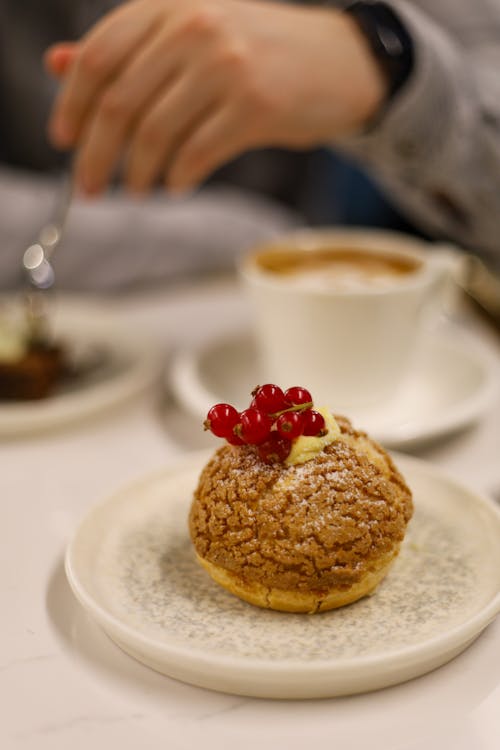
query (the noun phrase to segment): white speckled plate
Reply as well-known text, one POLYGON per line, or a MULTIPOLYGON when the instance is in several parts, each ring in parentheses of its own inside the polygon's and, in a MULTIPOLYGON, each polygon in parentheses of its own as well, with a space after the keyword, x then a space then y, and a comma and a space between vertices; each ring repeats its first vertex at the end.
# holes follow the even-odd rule
POLYGON ((106 306, 92 301, 77 301, 68 297, 56 301, 50 311, 50 323, 56 337, 63 342, 69 357, 76 367, 85 362, 85 369, 79 374, 62 382, 49 397, 34 401, 0 402, 0 437, 27 435, 73 423, 123 403, 147 390, 158 377, 160 367, 155 345, 142 332, 138 335, 125 326, 106 306))
POLYGON ((162 673, 196 685, 242 695, 279 698, 308 698, 333 696, 371 690, 405 681, 442 665, 465 649, 494 618, 500 609, 500 512, 492 503, 460 485, 427 463, 401 456, 396 459, 414 492, 416 510, 400 555, 390 573, 374 595, 342 609, 312 616, 264 611, 239 600, 215 584, 195 561, 187 530, 187 514, 199 471, 209 456, 205 453, 192 455, 174 467, 128 487, 92 510, 81 524, 66 554, 66 573, 76 597, 118 645, 133 657, 162 673))
MULTIPOLYGON (((427 442, 464 428, 477 420, 487 411, 498 396, 500 375, 500 365, 497 354, 470 335, 454 326, 443 324, 442 328, 425 334, 421 344, 421 348, 409 377, 390 402, 381 404, 369 410, 349 411, 352 421, 385 446, 398 449, 427 442)), ((173 356, 167 377, 171 388, 182 405, 197 418, 204 419, 209 408, 214 404, 221 401, 233 403, 238 409, 248 406, 251 391, 256 383, 268 381, 265 373, 259 373, 256 346, 249 333, 237 335, 225 335, 203 341, 194 347, 181 349, 173 356)), ((332 393, 331 407, 335 410, 335 394, 332 393)))

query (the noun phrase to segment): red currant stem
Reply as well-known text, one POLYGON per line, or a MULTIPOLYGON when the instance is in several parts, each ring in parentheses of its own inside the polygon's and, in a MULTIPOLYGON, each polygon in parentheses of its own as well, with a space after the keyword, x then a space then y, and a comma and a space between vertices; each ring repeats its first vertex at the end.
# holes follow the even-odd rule
POLYGON ((307 403, 297 405, 293 405, 287 408, 277 412, 269 415, 273 419, 274 419, 286 413, 297 411, 297 412, 304 411, 313 407, 313 402, 305 402, 307 403))

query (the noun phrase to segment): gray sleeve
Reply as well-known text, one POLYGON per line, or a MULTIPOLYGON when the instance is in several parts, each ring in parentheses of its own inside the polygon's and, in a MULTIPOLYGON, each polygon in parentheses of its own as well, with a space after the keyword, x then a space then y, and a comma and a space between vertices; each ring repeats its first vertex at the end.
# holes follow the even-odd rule
POLYGON ((395 0, 389 3, 409 30, 415 44, 415 65, 409 80, 381 115, 365 132, 346 139, 339 145, 361 160, 386 189, 393 199, 413 220, 436 236, 452 239, 479 250, 500 255, 500 0, 451 0, 410 2, 395 0))
MULTIPOLYGON (((63 239, 53 258, 58 288, 91 291, 117 290, 168 283, 183 276, 232 269, 238 256, 254 244, 271 238, 297 224, 299 219, 288 210, 269 200, 235 188, 207 187, 185 198, 170 199, 163 191, 141 200, 135 200, 117 191, 94 201, 75 200, 71 208, 63 239)), ((0 290, 15 289, 21 281, 20 267, 23 250, 34 241, 40 228, 51 216, 59 187, 57 179, 1 169, 0 177, 0 290)))

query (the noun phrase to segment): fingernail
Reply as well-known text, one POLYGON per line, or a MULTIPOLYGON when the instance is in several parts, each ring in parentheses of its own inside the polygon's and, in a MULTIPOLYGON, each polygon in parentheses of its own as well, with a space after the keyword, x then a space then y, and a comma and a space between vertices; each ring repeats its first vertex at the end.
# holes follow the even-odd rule
POLYGON ((78 177, 76 182, 77 186, 78 193, 84 197, 91 198, 96 196, 103 192, 104 186, 91 178, 87 176, 83 175, 78 177))
POLYGON ((185 195, 194 191, 194 186, 188 183, 176 182, 173 180, 169 180, 166 184, 166 188, 170 195, 174 197, 181 197, 185 195))

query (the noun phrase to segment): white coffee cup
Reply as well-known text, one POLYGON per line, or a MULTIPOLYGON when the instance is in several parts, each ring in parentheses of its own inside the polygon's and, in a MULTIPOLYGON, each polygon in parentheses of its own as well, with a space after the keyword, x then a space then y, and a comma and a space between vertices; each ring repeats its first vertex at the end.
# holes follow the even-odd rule
POLYGON ((404 382, 413 361, 424 321, 436 312, 439 293, 450 270, 450 254, 446 250, 440 251, 428 243, 398 233, 369 230, 327 229, 299 231, 253 249, 243 261, 240 270, 253 304, 256 336, 262 379, 282 386, 301 385, 311 390, 316 403, 327 404, 338 410, 354 412, 390 401, 404 382))

